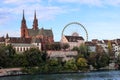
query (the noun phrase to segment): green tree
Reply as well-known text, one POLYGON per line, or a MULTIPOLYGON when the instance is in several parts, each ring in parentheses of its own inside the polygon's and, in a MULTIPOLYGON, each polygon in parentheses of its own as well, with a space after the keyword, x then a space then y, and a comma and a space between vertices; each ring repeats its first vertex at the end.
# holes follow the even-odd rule
POLYGON ((82 43, 79 47, 75 47, 71 50, 76 51, 78 52, 78 58, 81 57, 87 58, 89 55, 89 47, 83 44, 82 43))
POLYGON ((50 43, 52 44, 48 43, 50 44, 46 44, 46 50, 61 50, 61 48, 60 43, 50 43))
POLYGON ((93 66, 94 68, 98 69, 109 65, 109 55, 105 53, 90 53, 89 57, 88 58, 88 64, 93 66))
POLYGON ((6 51, 5 50, 6 55, 8 55, 10 57, 14 56, 15 53, 16 55, 15 48, 14 50, 12 45, 8 45, 5 47, 6 51))
POLYGON ((61 63, 59 63, 58 59, 52 58, 54 59, 49 59, 48 64, 49 68, 49 72, 57 72, 61 71, 62 68, 61 63))
POLYGON ((61 46, 61 48, 65 50, 69 48, 71 46, 67 43, 62 43, 61 46))
POLYGON ((12 67, 12 60, 15 53, 15 51, 11 45, 4 46, 6 45, 0 45, 0 66, 5 67, 12 67))
POLYGON ((12 61, 13 65, 13 67, 26 67, 28 65, 28 61, 26 59, 25 55, 21 54, 18 54, 14 55, 14 57, 12 61))
POLYGON ((66 62, 64 66, 64 70, 67 71, 76 71, 77 69, 77 68, 76 64, 75 59, 71 59, 67 61, 66 62))
POLYGON ((48 52, 45 51, 41 52, 42 61, 45 62, 47 61, 48 57, 47 53, 48 52))
POLYGON ((88 67, 87 60, 84 58, 78 58, 77 62, 77 66, 79 70, 83 70, 87 68, 88 67))
POLYGON ((103 54, 101 55, 96 55, 96 65, 97 63, 96 68, 98 69, 102 67, 108 66, 109 64, 109 56, 107 54, 103 54))
POLYGON ((28 66, 32 66, 31 67, 35 66, 39 66, 42 62, 42 56, 41 58, 42 51, 41 53, 38 49, 34 48, 29 49, 31 50, 26 51, 23 53, 25 56, 25 57, 28 62, 28 66))
POLYGON ((76 52, 80 53, 80 51, 79 47, 75 46, 76 47, 73 47, 72 51, 78 51, 76 52))

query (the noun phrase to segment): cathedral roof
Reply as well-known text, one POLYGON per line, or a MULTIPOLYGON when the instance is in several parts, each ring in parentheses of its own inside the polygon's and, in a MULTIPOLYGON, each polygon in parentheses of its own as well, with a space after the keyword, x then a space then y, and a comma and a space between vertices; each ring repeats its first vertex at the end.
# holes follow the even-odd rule
POLYGON ((44 36, 53 36, 53 34, 52 30, 49 30, 45 29, 44 32, 44 36))
POLYGON ((40 35, 47 36, 50 37, 48 36, 53 36, 53 34, 52 30, 46 29, 38 29, 36 30, 32 29, 28 29, 28 32, 29 36, 35 36, 40 35))
POLYGON ((33 38, 31 42, 34 43, 40 43, 42 40, 39 38, 33 38))
POLYGON ((31 39, 30 38, 26 38, 14 37, 10 37, 9 40, 10 43, 31 43, 31 39))
POLYGON ((39 31, 39 28, 38 30, 28 29, 28 32, 29 36, 34 36, 38 35, 39 31))

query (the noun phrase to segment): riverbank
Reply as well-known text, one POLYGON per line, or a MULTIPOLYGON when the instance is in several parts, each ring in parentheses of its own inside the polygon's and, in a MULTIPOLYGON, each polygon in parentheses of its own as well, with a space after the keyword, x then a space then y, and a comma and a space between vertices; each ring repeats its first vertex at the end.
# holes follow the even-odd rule
POLYGON ((5 69, 0 69, 0 77, 14 76, 25 75, 32 75, 45 74, 67 74, 80 73, 87 73, 92 72, 105 71, 112 71, 116 69, 105 69, 95 70, 81 71, 69 71, 55 72, 50 72, 36 73, 38 74, 34 73, 30 74, 22 72, 22 68, 7 68, 5 69))
POLYGON ((9 76, 15 76, 19 75, 23 75, 26 74, 22 72, 22 68, 7 68, 3 69, 0 69, 0 77, 9 76))
POLYGON ((120 71, 116 71, 114 70, 112 71, 98 71, 94 72, 80 73, 73 73, 63 74, 65 73, 61 74, 41 74, 27 75, 14 76, 0 77, 0 80, 119 80, 120 78, 119 73, 120 75, 120 71))

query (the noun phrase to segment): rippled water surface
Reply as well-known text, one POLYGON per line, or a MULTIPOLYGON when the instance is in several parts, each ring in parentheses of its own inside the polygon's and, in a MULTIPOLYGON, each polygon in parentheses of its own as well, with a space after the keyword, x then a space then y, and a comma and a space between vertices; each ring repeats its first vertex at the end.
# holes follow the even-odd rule
POLYGON ((95 72, 81 73, 76 73, 62 74, 54 74, 40 75, 42 74, 38 75, 28 75, 14 76, 4 77, 0 77, 0 80, 120 80, 120 71, 98 71, 100 72, 95 72))

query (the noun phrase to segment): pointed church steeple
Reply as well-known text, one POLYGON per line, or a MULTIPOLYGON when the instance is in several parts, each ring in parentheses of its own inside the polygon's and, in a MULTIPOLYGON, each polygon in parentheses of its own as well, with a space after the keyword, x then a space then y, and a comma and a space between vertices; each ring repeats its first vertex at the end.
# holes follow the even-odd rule
POLYGON ((23 16, 22 20, 25 20, 24 13, 24 9, 23 11, 23 16))
POLYGON ((36 18, 36 11, 35 9, 34 18, 35 20, 36 18))
POLYGON ((26 22, 24 14, 24 10, 23 9, 23 14, 21 23, 21 27, 25 27, 26 26, 26 22))
POLYGON ((6 39, 10 38, 9 37, 8 32, 6 35, 6 39))
POLYGON ((33 29, 36 30, 38 29, 38 21, 36 17, 36 10, 34 13, 34 18, 33 25, 33 29))
POLYGON ((25 37, 27 28, 26 22, 24 14, 24 9, 23 11, 23 15, 21 23, 21 37, 25 37))

